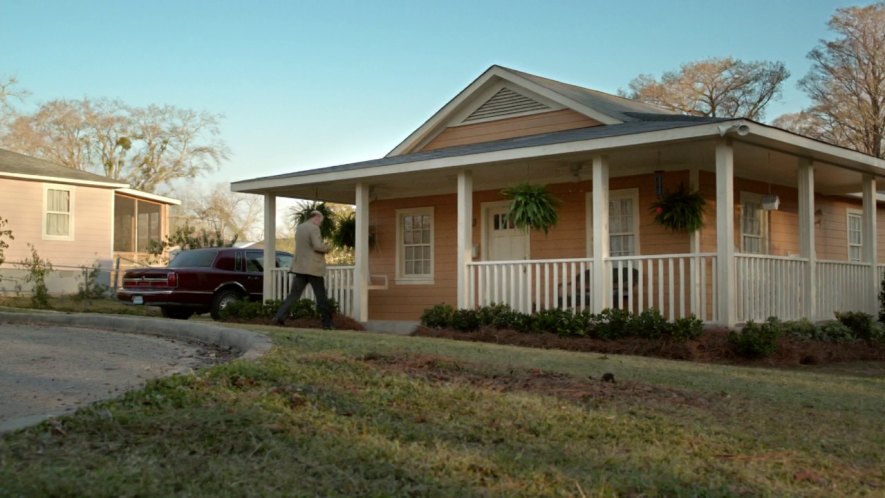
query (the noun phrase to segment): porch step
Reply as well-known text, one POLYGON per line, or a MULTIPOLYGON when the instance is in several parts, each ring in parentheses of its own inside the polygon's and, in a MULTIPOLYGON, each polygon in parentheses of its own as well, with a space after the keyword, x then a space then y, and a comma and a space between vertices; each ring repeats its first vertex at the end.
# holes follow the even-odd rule
POLYGON ((380 332, 401 335, 409 335, 416 330, 419 324, 417 321, 398 321, 370 320, 363 323, 363 324, 368 331, 380 332))

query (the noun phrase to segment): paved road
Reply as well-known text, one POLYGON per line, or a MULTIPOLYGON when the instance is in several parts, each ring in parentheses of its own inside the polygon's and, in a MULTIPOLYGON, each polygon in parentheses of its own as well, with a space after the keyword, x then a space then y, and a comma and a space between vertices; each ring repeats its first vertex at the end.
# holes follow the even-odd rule
POLYGON ((63 314, 26 316, 0 312, 0 433, 32 425, 52 416, 68 413, 95 401, 117 397, 127 391, 141 387, 149 379, 188 371, 218 361, 216 351, 229 349, 246 358, 255 358, 270 349, 270 341, 259 334, 187 321, 68 315, 63 314))

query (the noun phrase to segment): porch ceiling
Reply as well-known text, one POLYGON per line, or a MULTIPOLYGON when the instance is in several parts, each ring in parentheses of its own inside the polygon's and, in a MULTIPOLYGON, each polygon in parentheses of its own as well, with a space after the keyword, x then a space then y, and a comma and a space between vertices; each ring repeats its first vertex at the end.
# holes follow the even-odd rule
MULTIPOLYGON (((458 172, 468 168, 473 174, 474 191, 495 190, 523 181, 548 184, 589 181, 592 175, 592 157, 601 154, 597 151, 553 155, 536 158, 489 162, 473 165, 400 172, 380 175, 371 174, 371 168, 366 168, 366 174, 358 178, 307 182, 289 185, 269 186, 259 192, 276 196, 351 204, 355 203, 355 189, 358 181, 370 185, 370 196, 372 200, 456 193, 458 172)), ((702 171, 715 172, 715 138, 663 144, 612 149, 605 152, 610 164, 610 177, 618 177, 645 174, 658 170, 669 171, 697 168, 702 171)), ((797 184, 799 158, 796 154, 756 141, 734 140, 735 176, 794 188, 797 184)), ((860 192, 863 172, 827 163, 819 157, 808 154, 815 162, 815 190, 820 193, 834 195, 860 192)), ((885 179, 879 178, 879 190, 885 189, 885 179)))

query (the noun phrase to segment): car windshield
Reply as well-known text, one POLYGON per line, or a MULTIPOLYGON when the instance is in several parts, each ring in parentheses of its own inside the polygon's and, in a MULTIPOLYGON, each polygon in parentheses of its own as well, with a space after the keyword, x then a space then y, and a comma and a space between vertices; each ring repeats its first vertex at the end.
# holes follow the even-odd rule
POLYGON ((217 251, 185 251, 178 254, 171 262, 169 266, 171 268, 183 268, 206 267, 211 267, 214 260, 217 254, 217 251))

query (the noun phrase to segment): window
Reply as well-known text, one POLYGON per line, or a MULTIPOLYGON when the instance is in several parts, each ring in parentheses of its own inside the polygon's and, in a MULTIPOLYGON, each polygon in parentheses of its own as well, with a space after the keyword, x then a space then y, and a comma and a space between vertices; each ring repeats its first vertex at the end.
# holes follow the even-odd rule
POLYGON ((420 282, 432 282, 433 276, 433 208, 422 208, 418 209, 397 210, 397 280, 420 282))
POLYGON ((860 262, 862 258, 862 211, 848 210, 847 215, 848 254, 849 261, 856 262, 860 262))
POLYGON ((73 187, 54 185, 44 185, 44 206, 43 233, 44 239, 53 240, 73 240, 74 236, 73 225, 73 187))
POLYGON ((762 209, 761 195, 743 192, 741 194, 741 249, 743 253, 754 254, 767 254, 768 250, 768 212, 762 209))
POLYGON ((147 253, 153 243, 161 243, 161 223, 162 205, 155 203, 116 195, 114 211, 114 251, 123 252, 134 252, 147 253))
MULTIPOLYGON (((638 189, 610 190, 609 197, 609 227, 610 245, 609 252, 611 257, 637 255, 639 251, 639 242, 638 189)), ((592 224, 592 195, 588 193, 587 200, 588 254, 592 254, 593 229, 592 224)))

